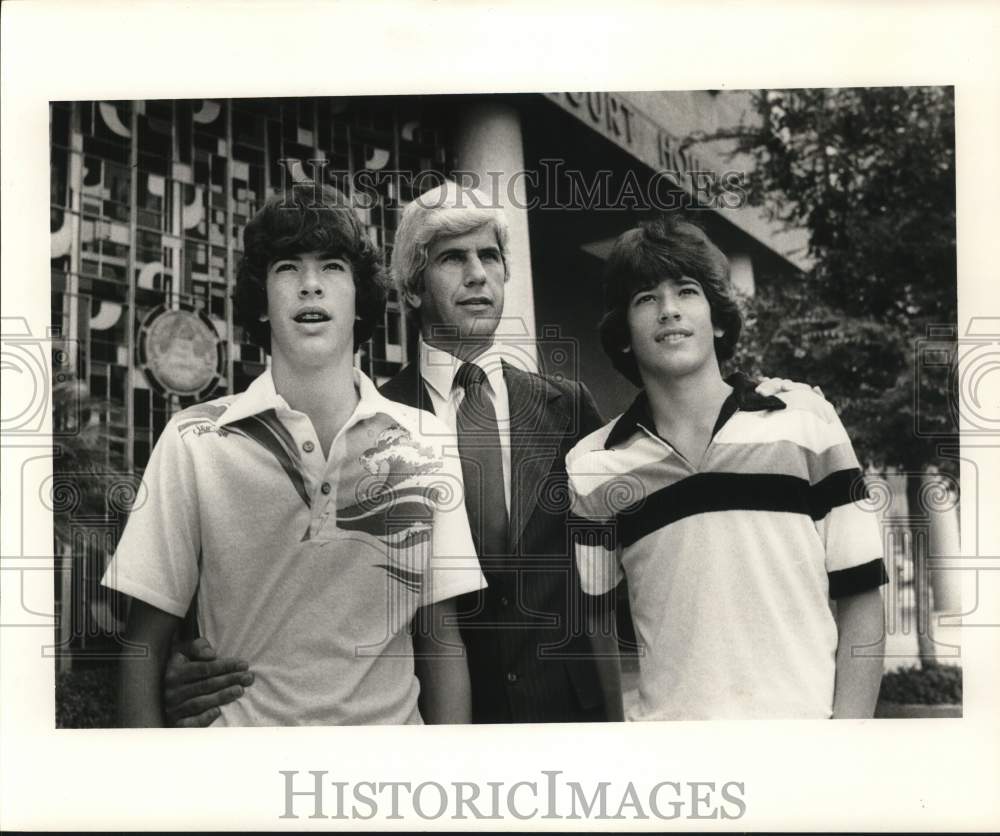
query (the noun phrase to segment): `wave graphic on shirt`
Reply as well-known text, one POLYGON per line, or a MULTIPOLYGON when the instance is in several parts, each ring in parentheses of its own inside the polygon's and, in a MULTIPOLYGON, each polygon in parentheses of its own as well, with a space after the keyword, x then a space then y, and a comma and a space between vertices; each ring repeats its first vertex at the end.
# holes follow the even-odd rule
POLYGON ((412 571, 390 563, 391 564, 377 564, 376 568, 383 568, 391 578, 410 592, 418 593, 421 588, 423 576, 421 572, 412 571))
POLYGON ((437 500, 437 489, 431 485, 382 490, 354 505, 337 511, 337 527, 344 530, 363 532, 379 539, 387 546, 402 549, 428 538, 437 500))
POLYGON ((365 450, 359 458, 359 462, 366 471, 373 476, 384 476, 384 489, 390 489, 410 479, 438 471, 444 463, 431 446, 421 444, 414 440, 409 431, 396 424, 381 432, 376 441, 375 445, 365 450))
POLYGON ((410 433, 398 425, 392 425, 379 435, 374 445, 363 452, 358 460, 362 467, 375 480, 356 504, 337 510, 337 527, 343 530, 363 532, 379 540, 385 548, 386 563, 378 564, 390 577, 409 591, 419 592, 423 573, 413 567, 424 563, 416 558, 417 550, 430 542, 434 514, 438 500, 438 488, 423 478, 440 470, 444 464, 432 447, 415 442, 410 433))

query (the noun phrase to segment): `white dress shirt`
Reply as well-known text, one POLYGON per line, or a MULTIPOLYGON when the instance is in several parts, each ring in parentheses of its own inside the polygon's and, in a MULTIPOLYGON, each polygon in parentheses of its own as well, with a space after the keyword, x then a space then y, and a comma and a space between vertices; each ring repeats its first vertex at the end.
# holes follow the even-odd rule
MULTIPOLYGON (((453 388, 454 378, 464 361, 447 352, 425 343, 421 338, 419 342, 419 371, 428 391, 436 416, 454 432, 457 425, 457 411, 465 395, 461 387, 453 388)), ((511 475, 510 418, 508 392, 504 379, 501 359, 510 360, 506 353, 495 343, 472 362, 485 372, 490 389, 490 395, 497 419, 502 461, 505 500, 509 514, 511 505, 510 493, 511 475)))

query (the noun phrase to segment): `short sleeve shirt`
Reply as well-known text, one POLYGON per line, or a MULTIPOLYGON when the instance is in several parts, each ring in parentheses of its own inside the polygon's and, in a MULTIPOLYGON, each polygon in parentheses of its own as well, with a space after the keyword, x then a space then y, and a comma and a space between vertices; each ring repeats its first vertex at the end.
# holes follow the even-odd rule
POLYGON ((737 375, 703 460, 694 467, 659 436, 642 394, 627 413, 581 441, 566 458, 575 514, 579 519, 576 554, 585 592, 602 595, 627 576, 633 621, 640 646, 639 702, 630 719, 823 718, 832 715, 837 631, 830 600, 880 586, 886 579, 877 516, 866 503, 862 472, 844 428, 813 393, 794 393, 781 399, 757 396, 750 380, 737 375))
POLYGON ((181 618, 196 600, 199 628, 221 655, 245 658, 255 673, 255 683, 240 700, 222 707, 219 725, 420 723, 409 624, 417 608, 485 587, 467 524, 459 459, 443 454, 450 433, 430 415, 384 399, 365 375, 355 372, 360 401, 325 458, 311 421, 279 397, 267 370, 244 393, 185 409, 170 420, 155 448, 143 478, 144 488, 102 583, 181 618))

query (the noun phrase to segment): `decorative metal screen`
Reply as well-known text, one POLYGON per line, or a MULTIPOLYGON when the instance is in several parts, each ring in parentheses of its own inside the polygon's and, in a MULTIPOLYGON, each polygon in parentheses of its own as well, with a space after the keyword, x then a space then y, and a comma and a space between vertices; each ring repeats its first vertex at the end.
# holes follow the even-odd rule
MULTIPOLYGON (((242 228, 267 197, 293 179, 322 177, 351 194, 359 171, 444 172, 448 161, 439 130, 427 122, 419 99, 365 98, 73 102, 51 104, 51 257, 53 324, 78 347, 71 372, 86 383, 91 395, 106 402, 108 457, 120 457, 141 472, 170 414, 191 403, 244 389, 266 362, 261 350, 246 342, 232 319, 232 293, 242 228), (143 323, 155 309, 187 310, 210 322, 222 343, 219 374, 208 390, 184 395, 157 389, 142 371, 137 343, 143 323)), ((389 378, 407 359, 406 321, 394 296, 372 340, 359 350, 357 363, 378 382, 389 378)), ((400 204, 415 195, 404 194, 406 179, 372 177, 358 211, 376 244, 390 248, 400 204)))

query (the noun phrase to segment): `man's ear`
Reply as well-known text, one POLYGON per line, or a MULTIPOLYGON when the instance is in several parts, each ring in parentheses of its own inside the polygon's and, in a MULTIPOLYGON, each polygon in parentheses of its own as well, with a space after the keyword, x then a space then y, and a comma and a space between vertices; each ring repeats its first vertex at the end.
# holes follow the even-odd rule
POLYGON ((406 298, 411 308, 417 309, 421 306, 422 298, 421 296, 409 290, 408 289, 405 293, 406 298))

